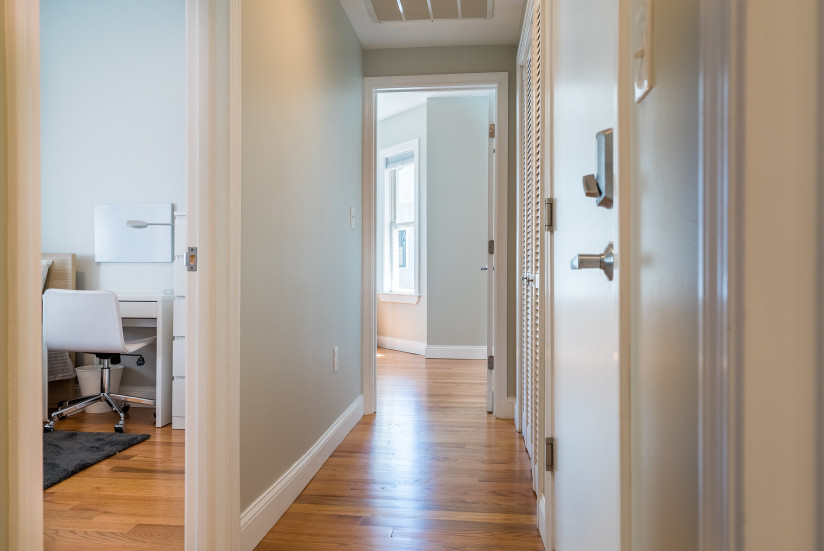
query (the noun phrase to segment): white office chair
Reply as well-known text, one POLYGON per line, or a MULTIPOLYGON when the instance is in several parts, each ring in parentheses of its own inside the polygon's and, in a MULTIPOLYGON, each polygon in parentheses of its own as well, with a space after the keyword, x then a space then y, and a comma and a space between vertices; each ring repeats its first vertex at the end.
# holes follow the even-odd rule
POLYGON ((51 415, 49 421, 44 427, 44 431, 52 432, 56 421, 98 402, 106 402, 120 417, 120 421, 114 427, 115 432, 124 432, 124 414, 129 408, 129 402, 155 406, 155 400, 110 393, 110 361, 120 364, 120 354, 132 353, 155 340, 155 336, 128 341, 124 339, 118 299, 115 293, 107 291, 87 291, 48 289, 43 296, 43 337, 45 346, 49 349, 93 353, 104 362, 101 370, 102 386, 100 393, 71 400, 51 415))

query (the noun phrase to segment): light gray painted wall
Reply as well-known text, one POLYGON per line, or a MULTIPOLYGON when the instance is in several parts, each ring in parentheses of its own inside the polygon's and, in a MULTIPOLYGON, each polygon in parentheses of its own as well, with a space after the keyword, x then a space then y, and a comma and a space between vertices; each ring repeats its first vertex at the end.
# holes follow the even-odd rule
POLYGON ((428 167, 427 225, 430 238, 428 246, 428 275, 429 301, 427 317, 427 345, 486 346, 486 316, 487 273, 479 269, 487 263, 488 189, 488 149, 489 99, 485 97, 431 98, 427 101, 428 167))
MULTIPOLYGON (((8 400, 3 400, 0 406, 0 427, 4 428, 0 433, 0 549, 9 550, 9 478, 12 474, 9 470, 9 451, 14 444, 10 440, 9 422, 10 418, 8 400)), ((7 136, 6 57, 5 40, 0 40, 0 167, 4 167, 0 172, 0 212, 7 213, 7 136)), ((0 310, 3 314, 0 318, 0 350, 8 350, 8 288, 7 273, 8 267, 7 244, 7 225, 4 220, 0 225, 0 310)), ((8 396, 9 367, 7 353, 0 356, 0 396, 8 396)), ((0 29, 5 29, 5 9, 0 9, 0 29)))
POLYGON ((517 47, 513 46, 478 46, 368 50, 364 52, 363 61, 364 77, 491 72, 507 72, 509 76, 509 186, 508 238, 509 260, 507 268, 509 277, 507 325, 508 329, 508 394, 514 397, 516 389, 515 349, 516 293, 518 281, 516 252, 517 198, 517 187, 516 170, 517 166, 516 99, 516 67, 517 47))
POLYGON ((95 264, 94 259, 94 203, 173 202, 180 211, 185 208, 185 25, 183 0, 131 0, 112 2, 105 0, 41 0, 41 156, 42 178, 42 251, 77 254, 77 286, 81 289, 158 292, 172 288, 172 264, 95 264))
POLYGON ((362 48, 340 4, 326 0, 291 2, 247 0, 242 9, 242 200, 241 407, 240 440, 241 504, 244 509, 269 489, 318 439, 361 393, 361 250, 362 48), (340 346, 340 369, 332 372, 332 346, 340 346), (349 229, 349 206, 356 207, 356 229, 349 229))
POLYGON ((661 0, 655 4, 653 47, 657 85, 641 104, 632 103, 632 244, 633 270, 631 316, 632 349, 631 353, 633 549, 640 551, 691 551, 697 549, 698 475, 697 464, 698 388, 698 265, 698 1, 661 0))
POLYGON ((419 168, 420 234, 420 301, 416 305, 377 301, 377 334, 381 336, 407 340, 420 343, 426 343, 427 311, 427 230, 426 226, 427 214, 426 202, 427 192, 427 151, 426 106, 422 105, 381 121, 377 125, 376 139, 378 151, 385 148, 415 139, 419 139, 419 168))

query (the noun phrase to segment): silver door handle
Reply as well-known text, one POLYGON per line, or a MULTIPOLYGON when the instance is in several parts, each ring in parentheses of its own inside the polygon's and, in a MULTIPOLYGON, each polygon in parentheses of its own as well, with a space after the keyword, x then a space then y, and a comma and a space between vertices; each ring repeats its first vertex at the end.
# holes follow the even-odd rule
POLYGON ((609 281, 613 281, 614 258, 613 243, 610 241, 606 248, 602 254, 580 254, 573 257, 571 264, 572 270, 591 269, 602 269, 609 281))
POLYGON ((481 271, 487 271, 488 269, 488 265, 485 265, 480 268, 481 271))

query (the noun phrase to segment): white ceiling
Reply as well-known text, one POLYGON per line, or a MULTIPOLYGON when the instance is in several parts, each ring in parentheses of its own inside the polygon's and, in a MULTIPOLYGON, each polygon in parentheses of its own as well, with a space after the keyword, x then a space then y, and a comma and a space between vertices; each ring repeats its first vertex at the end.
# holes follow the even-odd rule
POLYGON ((382 92, 377 95, 377 103, 376 107, 377 115, 377 120, 380 121, 408 110, 419 106, 425 104, 427 99, 433 97, 451 97, 488 96, 491 92, 484 90, 466 90, 454 91, 443 90, 437 91, 397 92, 382 92))
POLYGON ((487 20, 416 21, 375 23, 367 10, 365 0, 340 0, 340 1, 356 32, 364 49, 402 48, 415 47, 491 45, 514 45, 518 42, 525 0, 494 0, 493 17, 487 20))

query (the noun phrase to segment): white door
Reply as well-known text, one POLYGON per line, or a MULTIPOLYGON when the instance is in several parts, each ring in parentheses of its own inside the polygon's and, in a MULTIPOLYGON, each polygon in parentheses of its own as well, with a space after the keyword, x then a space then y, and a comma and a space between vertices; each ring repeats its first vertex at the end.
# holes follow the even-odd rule
MULTIPOLYGON (((596 205, 596 198, 585 196, 582 176, 596 172, 596 133, 611 128, 613 137, 618 137, 619 73, 619 3, 614 0, 555 0, 550 16, 552 41, 552 191, 557 200, 553 253, 552 385, 551 389, 556 443, 556 472, 545 479, 547 496, 554 480, 554 548, 558 551, 598 550, 609 551, 621 548, 621 420, 618 270, 611 282, 600 267, 585 269, 573 270, 570 263, 577 254, 602 254, 609 243, 617 243, 619 206, 616 201, 611 209, 596 205)), ((614 139, 614 168, 602 171, 614 174, 616 190, 622 184, 617 179, 619 143, 614 139)), ((579 259, 581 269, 587 265, 586 259, 579 259)))
POLYGON ((545 176, 545 165, 543 151, 543 112, 540 11, 540 1, 530 4, 528 32, 523 41, 520 62, 521 167, 519 195, 520 334, 519 367, 519 425, 533 469, 533 488, 539 493, 540 473, 538 469, 540 458, 541 425, 540 420, 541 348, 542 317, 540 293, 544 239, 542 224, 542 205, 545 176))
MULTIPOLYGON (((486 340, 488 361, 487 366, 487 382, 486 409, 488 413, 493 413, 494 397, 494 374, 492 361, 494 357, 495 299, 495 260, 494 249, 490 251, 489 244, 494 243, 495 197, 494 177, 495 173, 495 155, 496 139, 493 132, 489 137, 488 152, 488 215, 487 219, 488 235, 488 244, 487 265, 481 268, 486 271, 487 279, 487 301, 486 340)), ((496 101, 495 94, 490 94, 490 121, 495 121, 495 105, 496 101)))

